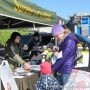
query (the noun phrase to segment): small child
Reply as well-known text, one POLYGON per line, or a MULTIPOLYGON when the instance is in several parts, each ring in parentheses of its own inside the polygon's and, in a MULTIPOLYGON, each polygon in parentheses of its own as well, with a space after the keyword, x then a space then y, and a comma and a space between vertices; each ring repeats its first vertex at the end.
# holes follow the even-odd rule
POLYGON ((53 76, 51 67, 51 63, 46 61, 40 64, 41 70, 41 75, 39 79, 37 81, 35 85, 35 90, 60 90, 60 86, 56 78, 53 76))
POLYGON ((47 61, 51 62, 51 58, 52 58, 54 53, 53 52, 53 45, 54 47, 53 43, 48 43, 47 45, 47 49, 44 49, 46 50, 42 53, 45 55, 45 61, 47 61))
POLYGON ((52 43, 48 43, 47 45, 47 49, 44 51, 45 55, 45 61, 48 61, 52 63, 53 65, 55 63, 57 59, 57 55, 54 54, 58 53, 59 49, 58 51, 58 47, 55 47, 54 49, 54 44, 52 43))

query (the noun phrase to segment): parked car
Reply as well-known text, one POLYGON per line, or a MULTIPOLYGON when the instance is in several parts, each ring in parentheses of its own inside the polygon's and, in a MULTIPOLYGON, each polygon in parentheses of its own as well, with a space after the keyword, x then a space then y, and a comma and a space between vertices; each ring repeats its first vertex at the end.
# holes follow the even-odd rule
MULTIPOLYGON (((51 33, 40 33, 41 38, 43 45, 47 45, 49 42, 53 42, 51 43, 55 44, 54 41, 53 37, 51 33)), ((22 35, 21 41, 22 45, 27 44, 31 41, 32 41, 33 34, 29 34, 25 35, 22 35)))

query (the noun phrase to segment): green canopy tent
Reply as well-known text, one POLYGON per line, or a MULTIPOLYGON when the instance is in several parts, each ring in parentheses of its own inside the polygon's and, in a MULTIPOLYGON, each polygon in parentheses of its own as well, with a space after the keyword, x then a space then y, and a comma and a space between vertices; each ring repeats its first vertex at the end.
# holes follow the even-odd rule
POLYGON ((23 26, 28 27, 33 27, 35 23, 36 28, 38 26, 51 26, 56 22, 58 18, 55 12, 50 11, 42 8, 33 3, 26 0, 0 0, 0 28, 8 28, 21 27, 25 27, 23 26))

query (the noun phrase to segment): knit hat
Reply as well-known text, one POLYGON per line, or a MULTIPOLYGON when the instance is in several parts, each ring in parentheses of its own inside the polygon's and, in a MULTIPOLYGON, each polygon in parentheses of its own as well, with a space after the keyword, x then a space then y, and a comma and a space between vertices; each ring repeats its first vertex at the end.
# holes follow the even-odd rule
POLYGON ((51 74, 52 73, 51 64, 52 63, 46 61, 40 64, 41 69, 41 73, 44 74, 51 74))
POLYGON ((53 48, 54 44, 52 43, 48 43, 47 46, 47 48, 51 48, 53 51, 53 48))
POLYGON ((52 30, 51 32, 53 36, 55 36, 61 32, 62 32, 66 31, 64 29, 60 24, 61 23, 55 23, 57 24, 53 25, 52 30))

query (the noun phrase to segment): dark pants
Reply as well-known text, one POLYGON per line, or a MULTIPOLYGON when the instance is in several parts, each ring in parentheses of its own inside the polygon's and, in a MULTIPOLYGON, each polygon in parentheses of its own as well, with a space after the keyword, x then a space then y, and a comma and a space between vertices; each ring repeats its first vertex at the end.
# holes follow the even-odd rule
POLYGON ((35 55, 36 56, 42 53, 38 51, 31 51, 31 53, 29 59, 30 59, 35 55))

